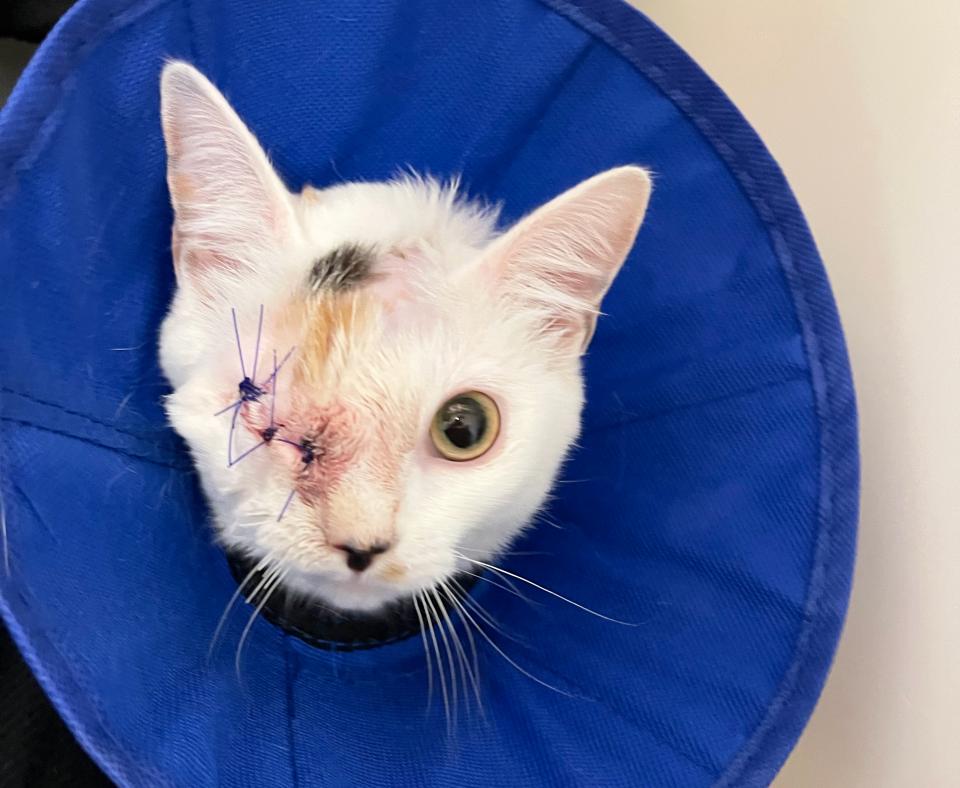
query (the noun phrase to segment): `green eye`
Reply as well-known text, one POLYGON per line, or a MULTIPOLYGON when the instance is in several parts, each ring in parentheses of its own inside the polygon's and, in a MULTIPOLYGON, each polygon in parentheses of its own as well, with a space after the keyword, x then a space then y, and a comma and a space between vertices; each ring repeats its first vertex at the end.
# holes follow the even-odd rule
POLYGON ((500 424, 499 410, 493 400, 481 392, 466 392, 450 399, 441 406, 433 418, 430 433, 434 446, 443 458, 453 461, 466 461, 478 458, 487 452, 495 442, 499 432, 500 424))

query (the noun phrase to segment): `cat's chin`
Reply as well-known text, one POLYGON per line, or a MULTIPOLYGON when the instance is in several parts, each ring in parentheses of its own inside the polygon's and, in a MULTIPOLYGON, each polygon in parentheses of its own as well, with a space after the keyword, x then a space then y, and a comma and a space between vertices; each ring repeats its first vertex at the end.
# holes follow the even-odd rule
POLYGON ((322 604, 327 607, 346 612, 376 613, 392 603, 411 595, 411 590, 392 583, 387 583, 372 576, 356 575, 342 579, 293 569, 288 572, 283 584, 288 592, 322 604))

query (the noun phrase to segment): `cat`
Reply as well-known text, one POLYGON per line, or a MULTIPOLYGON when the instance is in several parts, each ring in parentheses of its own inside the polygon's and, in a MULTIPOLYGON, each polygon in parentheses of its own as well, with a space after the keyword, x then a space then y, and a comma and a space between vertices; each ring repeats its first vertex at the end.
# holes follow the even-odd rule
POLYGON ((354 182, 290 193, 257 141, 215 86, 191 65, 176 60, 165 65, 161 79, 161 115, 168 160, 167 179, 174 211, 172 246, 177 288, 160 334, 160 361, 173 390, 165 402, 168 419, 190 448, 222 545, 270 568, 273 583, 345 611, 371 611, 434 586, 461 570, 493 562, 527 526, 545 502, 567 452, 578 435, 584 401, 581 358, 593 334, 601 301, 635 241, 652 189, 647 170, 624 165, 587 179, 500 233, 495 209, 459 196, 457 184, 409 175, 387 182, 354 182))

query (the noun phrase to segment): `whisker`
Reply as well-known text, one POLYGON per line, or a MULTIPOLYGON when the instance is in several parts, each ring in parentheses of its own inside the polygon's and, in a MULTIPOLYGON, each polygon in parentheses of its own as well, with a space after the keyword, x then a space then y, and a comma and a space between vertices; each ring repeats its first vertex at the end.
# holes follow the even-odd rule
POLYGON ((236 309, 232 307, 231 309, 233 324, 238 352, 241 365, 242 375, 243 379, 247 377, 239 332, 237 320, 236 309))
POLYGON ((230 598, 221 616, 215 629, 208 648, 207 659, 211 658, 217 641, 226 622, 230 611, 248 583, 254 575, 268 565, 274 557, 272 553, 262 558, 247 574, 230 598))
MULTIPOLYGON (((506 576, 501 576, 497 578, 505 583, 509 590, 521 599, 525 601, 531 608, 543 607, 543 603, 531 599, 519 589, 517 584, 510 578, 506 576)), ((489 577, 487 582, 490 582, 489 577)))
POLYGON ((451 721, 449 700, 445 672, 442 668, 442 660, 434 625, 434 620, 432 612, 425 594, 421 596, 424 605, 424 610, 429 620, 430 625, 428 630, 436 657, 437 671, 439 677, 441 688, 441 692, 444 704, 445 717, 449 736, 451 729, 451 721))
POLYGON ((505 585, 500 583, 495 580, 480 573, 471 572, 468 570, 459 570, 469 575, 514 595, 521 599, 532 607, 542 607, 542 604, 531 599, 519 591, 512 585, 505 585))
POLYGON ((534 522, 543 522, 549 526, 559 530, 563 530, 563 526, 555 521, 543 512, 539 512, 534 517, 534 522))
MULTIPOLYGON (((554 554, 544 551, 507 551, 499 552, 498 550, 497 555, 503 557, 550 556, 554 554)), ((467 552, 482 553, 489 553, 489 550, 465 547, 460 544, 459 549, 467 552)))
POLYGON ((428 714, 432 704, 434 687, 433 670, 431 657, 427 642, 427 634, 425 621, 420 609, 420 596, 419 592, 413 596, 414 608, 417 616, 421 631, 421 638, 423 643, 427 672, 428 691, 426 711, 428 714))
MULTIPOLYGON (((456 630, 455 624, 440 595, 440 589, 441 583, 431 591, 444 618, 443 623, 449 633, 452 644, 457 656, 462 690, 465 704, 469 704, 469 697, 468 676, 473 681, 473 675, 469 668, 459 635, 456 630)), ((451 658, 451 672, 454 673, 454 666, 451 658)))
MULTIPOLYGON (((460 603, 455 594, 442 580, 438 586, 450 601, 454 610, 458 612, 464 624, 464 630, 466 634, 472 651, 473 663, 473 668, 471 669, 458 634, 450 616, 447 616, 448 625, 452 634, 456 639, 457 648, 460 654, 464 671, 464 684, 466 685, 468 675, 473 688, 479 710, 483 715, 483 706, 479 682, 479 670, 478 657, 473 636, 460 611, 460 603)), ((465 699, 467 697, 465 685, 464 690, 465 699)))
POLYGON ((520 645, 526 646, 527 642, 505 630, 501 624, 476 600, 472 598, 454 578, 450 580, 455 583, 462 593, 462 600, 471 607, 479 618, 494 630, 506 638, 520 645))
MULTIPOLYGON (((288 571, 278 566, 273 570, 273 574, 268 573, 266 585, 263 589, 263 597, 248 620, 241 635, 238 645, 235 658, 235 670, 238 680, 241 681, 241 664, 242 650, 246 639, 255 621, 276 589, 282 582, 288 571)), ((251 595, 251 601, 255 599, 260 587, 251 595)))
POLYGON ((455 666, 453 660, 453 653, 450 647, 446 632, 442 623, 442 608, 437 599, 434 589, 427 589, 427 599, 436 616, 437 625, 436 629, 443 643, 450 672, 450 682, 453 713, 452 717, 453 723, 451 728, 448 721, 448 736, 456 730, 457 723, 458 683, 455 666))
POLYGON ((264 307, 261 303, 259 310, 259 315, 257 335, 255 347, 255 355, 253 363, 253 368, 251 378, 254 382, 256 379, 256 374, 258 365, 259 353, 262 331, 264 311, 264 307))
POLYGON ((475 559, 471 559, 460 554, 459 557, 497 573, 516 579, 571 605, 581 610, 604 620, 626 626, 635 627, 640 624, 620 620, 604 615, 570 599, 554 591, 516 574, 475 559))
POLYGON ((500 656, 522 674, 539 684, 560 694, 570 697, 576 697, 570 693, 547 683, 530 673, 520 666, 503 651, 487 634, 464 608, 462 611, 474 625, 477 631, 500 656))

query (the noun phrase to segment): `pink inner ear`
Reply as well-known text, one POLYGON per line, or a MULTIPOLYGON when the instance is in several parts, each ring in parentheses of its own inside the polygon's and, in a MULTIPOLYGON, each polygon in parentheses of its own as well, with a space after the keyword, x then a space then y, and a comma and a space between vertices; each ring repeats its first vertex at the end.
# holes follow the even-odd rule
POLYGON ((178 275, 182 279, 188 271, 192 280, 199 281, 204 274, 226 269, 253 268, 269 261, 270 257, 296 228, 288 193, 256 140, 216 88, 193 68, 182 64, 171 64, 164 69, 161 99, 163 126, 168 154, 168 183, 176 217, 174 244, 178 275))
POLYGON ((562 312, 581 311, 589 322, 590 314, 595 313, 606 290, 630 250, 644 213, 649 193, 649 176, 637 167, 625 167, 607 171, 584 182, 544 205, 509 231, 500 247, 500 259, 495 261, 495 273, 521 294, 546 304, 551 303, 562 312))

